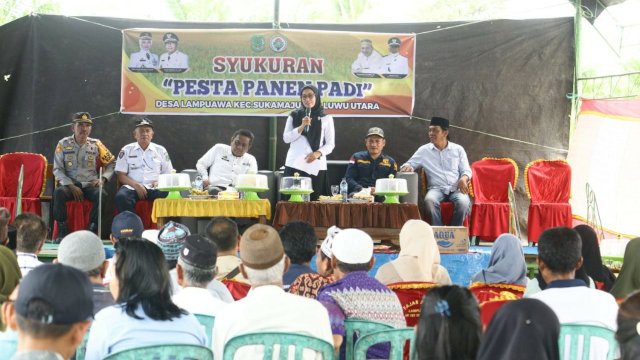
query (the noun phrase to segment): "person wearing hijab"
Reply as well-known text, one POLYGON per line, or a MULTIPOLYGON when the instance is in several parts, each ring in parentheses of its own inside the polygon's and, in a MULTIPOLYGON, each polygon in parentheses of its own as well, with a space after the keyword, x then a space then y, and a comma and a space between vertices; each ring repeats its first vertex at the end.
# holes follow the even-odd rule
POLYGON ((624 298, 633 291, 640 289, 640 262, 637 261, 640 256, 640 238, 635 238, 628 243, 625 249, 623 264, 615 283, 610 292, 615 297, 618 299, 624 298))
POLYGON ((582 240, 582 250, 583 264, 582 268, 589 277, 594 281, 597 288, 606 291, 610 291, 614 284, 615 280, 615 276, 607 267, 603 265, 599 246, 596 232, 589 225, 579 225, 573 228, 579 233, 582 240))
POLYGON ((293 176, 297 172, 300 176, 312 178, 313 192, 311 196, 311 200, 317 200, 319 196, 328 194, 326 181, 327 157, 333 150, 335 146, 335 130, 332 116, 325 113, 321 103, 321 98, 318 89, 312 85, 307 85, 301 91, 301 107, 291 113, 287 119, 283 136, 284 142, 290 145, 286 158, 284 176, 293 176), (314 175, 312 169, 319 169, 319 173, 314 175))
POLYGON ((541 301, 534 299, 521 299, 508 302, 499 309, 490 322, 478 352, 477 360, 507 360, 512 359, 529 360, 553 360, 560 359, 558 341, 560 330, 560 323, 553 310, 541 301))
POLYGON ((398 282, 431 282, 443 285, 447 285, 452 284, 447 269, 440 265, 440 255, 431 226, 422 220, 409 220, 403 226, 400 232, 400 253, 397 259, 383 265, 379 268, 375 276, 376 279, 385 285, 398 282))
POLYGON ((492 248, 488 267, 475 274, 472 278, 472 282, 479 282, 489 284, 500 283, 526 285, 528 280, 526 276, 527 269, 522 248, 520 244, 520 240, 515 236, 511 234, 502 234, 496 240, 492 248))
MULTIPOLYGON (((18 284, 21 278, 21 271, 18 265, 15 254, 11 250, 4 246, 0 245, 0 304, 8 300, 11 294, 18 284)), ((0 318, 0 332, 5 330, 5 326, 1 317, 0 318)))
POLYGON ((618 327, 616 333, 616 339, 619 345, 622 360, 640 359, 640 291, 635 291, 626 298, 620 306, 617 318, 617 323, 618 327))
POLYGON ((420 315, 415 338, 415 359, 420 360, 436 359, 441 360, 468 360, 475 359, 480 343, 482 331, 478 302, 468 289, 455 285, 434 287, 424 297, 421 307, 420 315))

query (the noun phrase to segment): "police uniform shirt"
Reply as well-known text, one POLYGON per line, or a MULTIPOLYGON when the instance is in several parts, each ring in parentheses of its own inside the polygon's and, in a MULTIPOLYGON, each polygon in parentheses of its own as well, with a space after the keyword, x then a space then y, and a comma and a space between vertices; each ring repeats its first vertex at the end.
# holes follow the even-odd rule
POLYGON ((372 159, 367 150, 356 153, 350 158, 345 177, 349 185, 349 192, 356 192, 364 188, 374 187, 377 179, 384 178, 388 178, 390 174, 396 175, 398 169, 397 164, 392 157, 382 154, 376 159, 372 159))
POLYGON ((407 58, 397 53, 391 54, 384 57, 382 61, 382 67, 383 73, 392 74, 399 74, 404 75, 408 74, 409 69, 408 68, 408 62, 407 58))
POLYGON ((359 53, 357 58, 352 64, 352 73, 379 73, 382 62, 382 56, 375 50, 373 50, 370 56, 366 57, 363 53, 359 53))
POLYGON ((226 144, 216 144, 197 161, 196 168, 203 180, 208 179, 211 186, 228 186, 234 184, 236 176, 240 174, 245 174, 250 172, 257 173, 257 161, 253 155, 246 153, 241 157, 237 157, 232 154, 231 146, 226 144), (207 173, 207 168, 210 171, 207 173))
POLYGON ((176 51, 172 54, 166 53, 162 54, 160 58, 160 68, 179 69, 185 69, 189 67, 188 60, 188 56, 180 51, 176 51))
POLYGON ((138 51, 140 52, 132 53, 131 55, 129 64, 128 68, 157 68, 159 64, 158 55, 145 51, 138 51))
POLYGON ((157 182, 160 174, 169 174, 173 168, 168 153, 164 147, 154 143, 150 143, 146 150, 143 150, 136 141, 123 147, 118 156, 115 167, 115 171, 124 173, 133 180, 144 185, 145 187, 150 188, 157 182))
POLYGON ((104 165, 103 177, 109 180, 113 174, 115 165, 115 158, 100 140, 92 138, 88 138, 85 144, 78 144, 73 135, 64 138, 59 141, 56 147, 54 158, 53 174, 57 180, 62 185, 70 185, 76 182, 80 182, 83 187, 89 186, 90 182, 99 178, 98 168, 104 165))

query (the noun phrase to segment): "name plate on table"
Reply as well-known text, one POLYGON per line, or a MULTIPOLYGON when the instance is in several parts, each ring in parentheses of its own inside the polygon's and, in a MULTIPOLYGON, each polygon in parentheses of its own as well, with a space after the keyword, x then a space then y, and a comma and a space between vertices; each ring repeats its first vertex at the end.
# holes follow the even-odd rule
POLYGON ((464 226, 432 226, 434 236, 441 254, 452 253, 467 253, 469 250, 469 237, 468 228, 464 226))

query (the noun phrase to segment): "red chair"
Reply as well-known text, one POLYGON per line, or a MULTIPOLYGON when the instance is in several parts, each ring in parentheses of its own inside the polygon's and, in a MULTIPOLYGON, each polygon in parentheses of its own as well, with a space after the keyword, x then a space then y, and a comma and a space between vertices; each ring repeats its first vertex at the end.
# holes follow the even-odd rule
MULTIPOLYGON (((442 201, 440 204, 441 219, 444 226, 450 226, 453 215, 454 209, 454 204, 449 201, 442 201)), ((428 187, 428 180, 425 172, 420 170, 420 176, 419 181, 420 185, 418 202, 421 204, 420 208, 424 210, 424 199, 426 195, 428 187)), ((432 225, 432 220, 427 216, 426 211, 422 211, 422 220, 432 225)), ((468 227, 469 223, 469 216, 468 214, 464 221, 464 226, 468 227)))
POLYGON ((33 153, 17 152, 15 153, 8 153, 0 156, 0 207, 4 207, 8 209, 11 215, 10 222, 13 222, 15 216, 17 192, 17 188, 21 166, 24 165, 24 170, 21 205, 22 205, 22 212, 30 212, 42 216, 41 203, 41 196, 43 196, 46 184, 47 159, 42 155, 33 153))
MULTIPOLYGON (((86 200, 78 201, 72 200, 66 202, 67 221, 66 221, 69 233, 86 229, 89 222, 90 212, 93 205, 92 201, 86 200)), ((58 222, 54 221, 52 233, 52 239, 56 239, 58 232, 58 222)), ((106 199, 102 200, 106 202, 106 199)))
POLYGON ((480 304, 480 316, 483 329, 483 333, 485 331, 495 313, 505 304, 509 301, 513 300, 495 300, 493 301, 488 301, 480 304))
POLYGON ((522 285, 498 283, 491 284, 476 282, 470 285, 469 289, 479 302, 480 303, 497 300, 515 300, 523 297, 524 293, 526 287, 522 285))
POLYGON ((410 327, 415 326, 418 322, 420 314, 422 302, 425 295, 431 288, 439 286, 437 283, 425 282, 400 282, 389 284, 386 286, 393 291, 398 297, 402 306, 404 315, 408 326, 410 327))
POLYGON ((508 187, 510 182, 514 188, 517 181, 518 167, 514 160, 507 158, 484 158, 472 164, 471 192, 474 199, 472 204, 470 235, 477 236, 486 241, 494 241, 499 235, 509 232, 510 208, 508 193, 508 187))
POLYGON ((572 227, 572 211, 569 202, 571 191, 571 169, 569 164, 563 160, 545 160, 541 159, 530 162, 525 169, 525 186, 527 194, 531 202, 529 207, 528 220, 528 239, 533 242, 537 242, 539 236, 545 229, 560 226, 572 227))
POLYGON ((222 282, 227 288, 230 292, 234 300, 235 301, 245 298, 251 287, 250 284, 234 280, 223 279, 222 282))

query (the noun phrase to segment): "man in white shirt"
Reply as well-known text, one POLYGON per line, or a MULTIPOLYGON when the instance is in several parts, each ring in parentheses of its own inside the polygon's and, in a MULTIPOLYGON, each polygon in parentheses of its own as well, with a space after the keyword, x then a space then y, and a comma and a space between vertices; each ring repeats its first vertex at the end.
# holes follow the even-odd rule
POLYGON ((130 70, 135 71, 147 71, 147 69, 152 71, 157 68, 159 63, 158 59, 158 55, 151 53, 152 39, 152 34, 149 32, 142 32, 139 36, 139 41, 140 51, 131 54, 129 64, 128 66, 130 70))
POLYGON ((163 41, 167 52, 162 54, 160 57, 160 70, 167 72, 182 72, 189 69, 188 56, 178 50, 178 46, 179 38, 175 33, 169 32, 163 35, 163 41))
POLYGON ((162 146, 151 142, 154 134, 153 123, 150 119, 143 118, 137 121, 133 134, 136 142, 124 146, 118 156, 115 168, 119 183, 122 184, 115 197, 115 201, 118 212, 128 211, 135 212, 135 205, 138 200, 148 199, 165 198, 169 193, 157 190, 158 179, 160 174, 169 174, 173 169, 167 150, 162 146))
POLYGON ((42 249, 47 233, 47 228, 45 223, 38 215, 31 213, 24 213, 17 216, 14 223, 17 230, 17 242, 16 253, 18 264, 24 277, 33 269, 43 264, 38 259, 37 255, 42 249))
POLYGON ((368 39, 362 39, 361 42, 361 50, 356 59, 352 64, 351 69, 354 74, 359 73, 371 74, 379 72, 382 60, 382 57, 373 47, 372 41, 368 39))
MULTIPOLYGON (((227 306, 224 311, 217 316, 214 329, 213 348, 216 359, 222 359, 225 345, 231 338, 245 333, 265 331, 288 332, 306 335, 321 339, 331 344, 333 342, 327 310, 315 300, 283 292, 282 277, 289 264, 277 231, 268 225, 256 224, 247 229, 243 235, 240 244, 241 270, 253 287, 246 297, 227 306)), ((239 349, 235 354, 235 359, 258 359, 263 357, 263 347, 249 346, 239 349)), ((315 352, 308 350, 303 353, 303 359, 315 359, 315 352)))
POLYGON ((388 40, 388 45, 390 54, 386 56, 382 59, 382 74, 407 75, 409 71, 408 63, 408 59, 400 54, 399 51, 401 43, 400 39, 396 37, 393 37, 388 40))
POLYGON ((251 131, 244 129, 240 129, 233 133, 230 145, 220 143, 215 145, 197 161, 196 167, 199 174, 202 178, 204 187, 209 189, 211 194, 216 194, 221 191, 234 184, 237 175, 249 173, 257 173, 258 169, 256 160, 254 156, 248 153, 254 139, 254 135, 251 131))
MULTIPOLYGON (((222 311, 227 304, 221 300, 213 296, 207 288, 208 284, 214 279, 216 271, 216 260, 217 252, 216 245, 211 241, 201 235, 189 235, 180 253, 176 267, 177 275, 177 281, 181 288, 179 292, 173 295, 172 299, 175 304, 193 314, 200 314, 212 316, 214 317, 222 311)), ((207 336, 211 337, 213 333, 208 333, 207 336)))
MULTIPOLYGON (((564 227, 558 227, 545 230, 540 236, 538 242, 539 254, 537 259, 540 273, 547 284, 547 288, 531 296, 546 303, 556 314, 561 324, 573 323, 594 325, 607 328, 616 331, 617 327, 616 321, 618 306, 613 296, 607 292, 589 288, 585 282, 579 279, 575 279, 575 271, 582 266, 583 259, 581 255, 582 242, 579 235, 575 230, 564 227)), ((593 339, 591 345, 591 354, 590 359, 606 359, 608 350, 612 351, 603 339, 593 339)), ((566 349, 560 349, 562 353, 566 349)))

